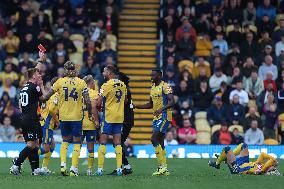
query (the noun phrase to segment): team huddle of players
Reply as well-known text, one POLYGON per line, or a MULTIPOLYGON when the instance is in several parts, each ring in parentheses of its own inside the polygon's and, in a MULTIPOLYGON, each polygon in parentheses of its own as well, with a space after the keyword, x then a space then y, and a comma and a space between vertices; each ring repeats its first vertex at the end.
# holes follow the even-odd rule
MULTIPOLYGON (((90 75, 81 79, 77 77, 77 71, 74 63, 69 61, 64 64, 65 73, 65 77, 61 78, 54 78, 51 82, 52 86, 50 91, 45 91, 40 75, 40 70, 36 69, 28 70, 27 83, 20 92, 20 107, 22 111, 22 120, 23 134, 27 145, 13 162, 10 172, 16 175, 20 174, 22 164, 27 157, 32 165, 32 173, 36 175, 49 172, 48 165, 50 158, 55 146, 53 138, 53 130, 60 127, 63 141, 60 148, 61 168, 62 175, 78 176, 78 162, 82 143, 86 138, 88 153, 88 167, 87 174, 92 176, 94 165, 94 144, 99 131, 98 167, 95 175, 103 175, 104 161, 108 136, 112 134, 116 155, 116 168, 115 173, 120 176, 124 173, 122 168, 127 169, 126 165, 122 166, 122 154, 121 133, 124 126, 125 110, 125 104, 129 105, 127 95, 127 88, 124 82, 118 79, 118 73, 116 68, 112 66, 108 66, 104 68, 103 75, 106 81, 101 87, 98 93, 94 88, 94 79, 90 75), (67 171, 67 167, 66 163, 68 147, 71 142, 73 146, 71 171, 67 171), (40 116, 41 118, 39 130, 39 120, 38 115, 26 116, 30 111, 34 112, 39 101, 44 102, 41 109, 40 116), (38 155, 44 155, 44 156, 41 170, 38 165, 39 161, 35 154, 36 150, 38 155), (98 111, 102 111, 102 115, 99 121, 98 111)), ((169 175, 166 162, 166 151, 163 143, 166 130, 171 120, 171 109, 174 103, 171 87, 166 83, 161 80, 162 74, 160 70, 152 70, 151 77, 153 83, 148 104, 138 105, 130 104, 134 108, 144 108, 153 109, 154 113, 153 130, 153 135, 151 139, 155 149, 159 165, 153 175, 169 175)))
MULTIPOLYGON (((10 172, 15 175, 21 174, 21 166, 27 157, 30 162, 33 175, 45 174, 49 173, 48 166, 50 158, 55 146, 53 135, 53 130, 60 127, 63 141, 60 148, 61 168, 61 174, 65 176, 79 176, 78 165, 82 143, 86 138, 88 153, 88 164, 87 175, 93 175, 94 163, 94 144, 99 133, 98 165, 95 174, 100 176, 103 175, 104 165, 104 161, 108 136, 112 135, 116 156, 116 169, 113 173, 119 176, 132 172, 130 165, 123 162, 123 152, 122 145, 125 140, 121 140, 121 135, 122 131, 125 127, 125 105, 130 105, 134 108, 141 109, 153 109, 154 118, 153 123, 153 132, 151 140, 154 147, 158 163, 158 168, 152 175, 169 175, 170 173, 167 168, 166 153, 164 142, 165 133, 172 119, 172 109, 174 102, 171 86, 162 80, 162 73, 159 69, 152 70, 151 75, 152 84, 150 95, 149 102, 145 104, 135 105, 131 103, 127 91, 127 87, 125 83, 119 80, 117 68, 110 66, 104 68, 103 75, 106 81, 101 87, 98 94, 94 87, 94 79, 89 75, 81 79, 77 77, 77 71, 74 63, 69 61, 64 64, 65 73, 65 77, 61 78, 55 78, 51 81, 52 87, 47 93, 44 89, 39 69, 36 68, 27 70, 27 83, 22 89, 20 93, 20 107, 22 111, 22 121, 23 135, 27 145, 20 153, 18 158, 14 159, 10 172), (68 172, 66 162, 69 143, 73 143, 72 164, 68 172), (44 102, 40 114, 39 118, 37 109, 40 101, 44 102), (44 155, 42 168, 39 168, 39 155, 44 155), (103 113, 99 121, 99 111, 103 113)), ((249 153, 247 144, 240 144, 236 149, 232 150, 228 147, 224 148, 216 162, 209 161, 209 166, 219 169, 222 162, 226 161, 232 174, 273 174, 278 175, 277 162, 275 158, 264 153, 259 156, 256 162, 249 162, 249 153)), ((128 133, 124 138, 129 134, 130 129, 127 129, 128 133)))

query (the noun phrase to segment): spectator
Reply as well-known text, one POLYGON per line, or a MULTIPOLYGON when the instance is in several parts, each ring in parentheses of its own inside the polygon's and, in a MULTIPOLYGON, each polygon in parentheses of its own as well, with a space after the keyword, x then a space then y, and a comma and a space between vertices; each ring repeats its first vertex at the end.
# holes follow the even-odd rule
POLYGON ((106 6, 105 10, 106 12, 106 13, 103 17, 103 22, 104 20, 106 30, 108 34, 112 34, 116 36, 118 35, 118 17, 114 14, 112 6, 106 6))
POLYGON ((248 0, 247 3, 246 9, 243 10, 243 25, 247 24, 251 25, 255 25, 256 17, 256 11, 253 0, 248 0))
POLYGON ((179 53, 179 59, 181 60, 188 59, 192 59, 194 51, 195 51, 195 44, 193 40, 190 36, 190 33, 186 32, 188 33, 184 33, 183 36, 178 43, 177 46, 179 53))
POLYGON ((284 81, 281 85, 281 87, 282 88, 278 89, 277 96, 278 108, 279 106, 278 111, 279 114, 284 113, 284 81))
POLYGON ((264 60, 264 64, 263 64, 259 67, 259 71, 258 73, 259 77, 261 80, 265 80, 267 72, 269 72, 269 71, 273 73, 273 80, 276 80, 278 76, 278 71, 277 66, 276 66, 273 64, 273 60, 271 56, 270 55, 266 55, 264 60))
MULTIPOLYGON (((175 16, 167 15, 167 16, 163 18, 160 22, 160 26, 163 32, 164 36, 167 36, 170 32, 173 35, 175 35, 176 30, 178 26, 177 25, 177 18, 175 16)), ((173 8, 172 10, 174 10, 173 8)))
POLYGON ((243 64, 242 71, 241 71, 244 77, 247 79, 250 77, 252 72, 255 71, 256 71, 257 74, 257 68, 258 70, 257 66, 255 66, 254 62, 252 58, 253 57, 247 57, 246 59, 245 57, 245 62, 243 64))
POLYGON ((92 56, 94 60, 96 55, 96 51, 95 42, 91 40, 87 42, 87 46, 83 53, 83 61, 86 62, 88 57, 90 56, 91 58, 92 56))
POLYGON ((223 81, 222 83, 221 81, 220 88, 221 89, 216 90, 214 93, 214 95, 218 94, 222 94, 222 101, 225 105, 229 105, 230 103, 229 97, 231 90, 231 86, 229 85, 227 85, 227 83, 223 81))
POLYGON ((258 77, 258 74, 256 70, 254 70, 251 72, 251 76, 245 80, 245 89, 248 94, 249 98, 252 99, 256 99, 261 93, 264 89, 264 85, 262 80, 258 77))
POLYGON ((284 34, 284 20, 283 18, 279 20, 279 28, 274 31, 273 36, 273 40, 277 42, 281 40, 281 36, 283 36, 284 34))
POLYGON ((226 40, 224 40, 224 36, 223 33, 217 33, 216 38, 212 43, 214 47, 218 46, 220 48, 220 52, 222 55, 226 55, 228 51, 228 44, 226 40))
POLYGON ((214 92, 220 88, 220 84, 224 81, 225 82, 227 82, 227 77, 224 73, 223 75, 221 68, 215 68, 214 73, 210 78, 209 83, 210 87, 212 91, 213 92, 214 92))
POLYGON ((239 145, 237 144, 243 143, 244 139, 243 137, 239 132, 238 128, 234 128, 232 134, 233 134, 232 137, 233 135, 232 140, 232 144, 239 145))
POLYGON ((74 53, 77 51, 77 50, 73 42, 73 41, 70 40, 70 32, 68 30, 64 30, 63 35, 61 41, 64 45, 65 50, 69 53, 67 54, 74 53))
POLYGON ((10 83, 11 82, 15 84, 17 83, 19 78, 18 77, 17 73, 12 70, 12 64, 10 63, 6 63, 5 68, 4 66, 4 71, 0 73, 0 80, 2 83, 3 87, 7 87, 6 79, 10 79, 10 83))
POLYGON ((86 12, 87 16, 90 20, 90 22, 98 22, 101 12, 100 11, 99 0, 86 0, 85 3, 84 9, 86 12))
POLYGON ((11 118, 7 116, 5 118, 4 116, 3 122, 3 126, 1 123, 0 128, 0 141, 3 142, 14 142, 15 140, 15 129, 11 124, 11 118))
POLYGON ((94 59, 93 57, 89 56, 86 61, 86 62, 82 67, 79 74, 82 77, 87 75, 91 75, 94 77, 92 78, 96 78, 99 74, 99 70, 100 71, 97 65, 95 64, 94 59))
POLYGON ((210 106, 211 102, 213 98, 213 95, 208 86, 207 82, 205 81, 201 81, 199 89, 196 91, 195 92, 193 96, 194 106, 194 113, 201 111, 207 111, 207 110, 210 106))
POLYGON ((31 34, 33 38, 33 36, 38 36, 39 30, 40 29, 34 22, 34 18, 32 16, 28 16, 25 21, 25 22, 21 28, 21 32, 19 32, 20 39, 23 40, 27 34, 31 34))
MULTIPOLYGON (((270 36, 269 32, 265 30, 265 32, 264 30, 261 34, 261 38, 258 41, 259 48, 259 52, 265 51, 267 48, 270 49, 270 52, 266 52, 265 54, 273 55, 272 54, 272 48, 274 48, 274 44, 275 44, 273 40, 270 37, 270 36)), ((262 63, 261 61, 260 63, 262 63)))
POLYGON ((239 98, 239 102, 242 106, 246 107, 248 103, 249 99, 248 97, 248 93, 243 89, 243 84, 241 80, 237 81, 236 85, 236 89, 232 91, 231 90, 230 96, 230 98, 229 96, 231 103, 233 100, 233 98, 236 94, 239 98))
POLYGON ((276 82, 277 81, 273 80, 273 73, 270 71, 268 71, 266 75, 266 79, 262 82, 264 82, 264 88, 267 88, 267 85, 270 83, 272 83, 274 92, 278 91, 277 90, 277 87, 276 82))
POLYGON ((69 19, 69 21, 72 33, 75 33, 84 34, 84 31, 86 31, 86 27, 88 24, 88 19, 84 12, 83 13, 83 9, 82 5, 77 5, 75 9, 75 11, 69 19))
POLYGON ((179 80, 182 81, 180 80, 184 80, 187 84, 188 92, 189 94, 193 94, 194 89, 194 85, 191 73, 188 71, 190 70, 184 69, 181 71, 181 76, 179 80))
POLYGON ((274 20, 271 20, 268 15, 264 15, 261 20, 258 20, 256 25, 258 29, 258 33, 264 33, 262 32, 267 31, 271 37, 272 35, 274 30, 275 24, 274 25, 274 20))
POLYGON ((182 17, 181 22, 182 20, 182 24, 176 31, 176 35, 175 37, 177 42, 179 42, 181 39, 184 33, 190 33, 190 35, 193 41, 196 42, 197 38, 196 32, 194 28, 192 26, 189 21, 189 18, 185 17, 182 17))
POLYGON ((9 29, 7 32, 7 36, 5 37, 3 41, 3 45, 7 53, 7 55, 13 56, 17 55, 17 52, 19 48, 20 42, 20 38, 15 35, 14 34, 12 29, 9 29))
POLYGON ((267 101, 267 96, 270 94, 272 94, 275 98, 277 94, 276 95, 273 89, 273 85, 272 83, 268 83, 267 88, 266 87, 264 91, 262 91, 262 92, 257 98, 257 105, 259 109, 260 112, 264 111, 263 110, 263 106, 267 101))
POLYGON ((30 56, 34 57, 36 52, 37 52, 37 47, 36 42, 32 34, 33 33, 27 33, 24 38, 25 39, 22 39, 20 43, 19 52, 22 53, 26 52, 30 54, 30 56))
POLYGON ((200 69, 205 69, 206 73, 206 76, 209 77, 211 76, 211 72, 210 65, 208 61, 206 61, 204 57, 198 57, 197 60, 194 65, 193 72, 193 78, 196 78, 200 72, 200 69))
POLYGON ((164 140, 164 144, 165 146, 172 145, 178 145, 178 141, 174 139, 173 132, 169 131, 166 133, 166 136, 164 140))
POLYGON ((66 61, 68 58, 68 53, 65 48, 64 44, 62 40, 60 40, 55 44, 55 48, 54 53, 53 51, 51 58, 52 56, 52 62, 56 62, 57 61, 57 57, 59 56, 63 56, 65 59, 66 61))
POLYGON ((47 33, 43 30, 40 30, 39 35, 37 37, 37 44, 41 44, 46 48, 46 52, 49 53, 52 45, 52 41, 46 37, 47 33))
POLYGON ((44 8, 42 7, 40 7, 38 14, 38 16, 36 18, 36 22, 35 22, 38 27, 39 25, 39 29, 44 31, 50 34, 52 34, 52 33, 49 16, 44 12, 44 8))
POLYGON ((181 102, 189 100, 191 98, 190 95, 191 93, 189 91, 189 87, 186 81, 185 80, 181 80, 179 84, 179 88, 178 88, 176 93, 178 98, 178 101, 181 102))
POLYGON ((207 17, 211 17, 212 15, 211 16, 212 12, 212 4, 208 1, 210 0, 201 0, 201 2, 200 3, 196 5, 196 17, 202 17, 202 15, 205 15, 207 17))
POLYGON ((276 11, 275 7, 271 5, 270 0, 263 0, 263 4, 259 6, 258 7, 256 13, 257 19, 261 19, 264 15, 270 16, 268 17, 272 20, 274 20, 276 16, 276 11))
MULTIPOLYGON (((241 32, 241 28, 239 24, 240 23, 236 23, 235 22, 233 31, 229 32, 227 39, 227 40, 229 44, 234 44, 232 43, 239 45, 241 45, 242 39, 243 41, 243 36, 241 32)), ((228 44, 227 47, 226 51, 228 51, 228 44)))
POLYGON ((271 56, 273 60, 276 60, 276 56, 274 54, 272 50, 272 46, 270 45, 266 45, 263 51, 264 52, 259 53, 259 54, 256 61, 258 66, 261 65, 263 65, 261 64, 265 61, 265 57, 268 55, 271 56))
POLYGON ((246 40, 242 42, 241 46, 240 50, 241 48, 241 56, 244 57, 251 56, 255 58, 257 57, 258 48, 257 44, 254 40, 254 37, 252 32, 246 34, 246 40))
POLYGON ((65 30, 69 30, 69 25, 65 22, 65 18, 64 17, 60 17, 58 18, 57 19, 55 24, 54 24, 52 28, 53 34, 55 39, 58 39, 62 37, 63 35, 63 33, 65 30))
POLYGON ((275 99, 274 95, 270 94, 268 94, 267 97, 267 101, 264 105, 263 110, 265 122, 264 125, 264 133, 265 139, 272 138, 272 139, 276 139, 276 135, 275 130, 277 126, 277 114, 278 116, 277 104, 275 103, 275 99))
POLYGON ((111 42, 107 40, 105 43, 105 49, 98 54, 98 62, 99 64, 103 64, 106 60, 106 58, 110 56, 110 58, 111 56, 116 64, 117 60, 117 52, 111 48, 111 42))
POLYGON ((236 93, 233 97, 231 104, 228 106, 227 117, 229 121, 230 124, 237 125, 242 125, 243 122, 245 117, 245 110, 244 106, 241 105, 239 99, 240 99, 238 95, 236 93))
POLYGON ((276 43, 275 49, 275 53, 277 57, 280 56, 282 50, 284 50, 284 33, 281 37, 281 40, 276 43))
POLYGON ((23 66, 26 66, 28 68, 32 68, 34 67, 33 63, 33 59, 30 58, 28 53, 26 52, 24 52, 22 58, 21 60, 20 58, 19 65, 19 70, 21 70, 23 66))
POLYGON ((229 24, 238 23, 242 23, 243 15, 243 14, 242 10, 238 7, 236 2, 238 1, 232 0, 234 1, 229 1, 229 7, 225 9, 224 13, 224 17, 225 21, 229 26, 229 24))
POLYGON ((16 87, 12 85, 12 81, 11 78, 7 78, 3 81, 5 82, 5 87, 3 84, 0 88, 0 97, 2 97, 3 93, 6 92, 9 94, 10 99, 14 102, 15 102, 15 98, 17 93, 17 91, 16 87))
POLYGON ((258 121, 256 120, 252 120, 250 126, 250 127, 245 133, 244 142, 249 145, 262 145, 264 141, 264 135, 262 131, 258 127, 258 121))
POLYGON ((228 126, 226 122, 224 120, 221 125, 221 126, 220 130, 217 131, 213 133, 212 138, 212 144, 217 144, 230 145, 232 143, 233 139, 232 133, 228 131, 228 126))
POLYGON ((226 119, 227 110, 226 105, 223 104, 222 99, 222 94, 216 94, 214 98, 213 102, 209 109, 207 111, 207 119, 210 125, 213 126, 211 125, 221 124, 224 119, 225 117, 226 119))
POLYGON ((166 38, 163 43, 163 53, 165 58, 169 57, 170 56, 174 56, 176 52, 177 48, 177 45, 175 41, 174 42, 174 37, 172 32, 169 32, 166 37, 166 38))
POLYGON ((260 117, 258 113, 257 112, 257 108, 253 106, 249 107, 248 115, 246 115, 246 117, 244 121, 243 128, 245 133, 250 127, 251 125, 251 123, 254 119, 255 120, 257 121, 258 128, 262 129, 262 122, 260 117))
POLYGON ((197 133, 195 129, 193 128, 192 127, 191 123, 189 119, 185 119, 187 120, 183 120, 183 127, 178 129, 178 132, 179 144, 194 144, 195 142, 197 133))
POLYGON ((168 83, 169 83, 172 88, 174 93, 178 90, 177 89, 179 82, 178 84, 178 79, 174 68, 172 67, 174 66, 168 66, 167 70, 166 68, 166 73, 164 77, 164 81, 168 83))
POLYGON ((209 85, 209 79, 206 74, 206 69, 203 67, 202 66, 199 70, 199 74, 198 75, 194 80, 194 91, 197 91, 200 85, 201 81, 206 81, 209 85))
POLYGON ((200 56, 203 57, 209 57, 211 55, 211 51, 213 47, 208 34, 202 34, 204 33, 200 34, 197 38, 196 47, 195 56, 200 57, 200 56))
POLYGON ((107 33, 106 29, 104 27, 104 23, 102 19, 98 19, 98 20, 95 26, 94 27, 90 26, 92 27, 89 27, 88 33, 89 32, 90 39, 96 43, 101 44, 106 37, 107 33))

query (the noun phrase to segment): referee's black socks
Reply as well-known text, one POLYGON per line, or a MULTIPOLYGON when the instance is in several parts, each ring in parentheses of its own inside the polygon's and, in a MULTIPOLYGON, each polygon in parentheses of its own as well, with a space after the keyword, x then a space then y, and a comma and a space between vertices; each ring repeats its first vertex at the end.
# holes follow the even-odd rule
POLYGON ((39 168, 39 160, 38 149, 37 147, 33 149, 32 150, 31 152, 28 156, 28 157, 32 171, 33 173, 35 169, 39 168))
POLYGON ((20 152, 18 159, 17 157, 15 164, 15 165, 19 166, 23 165, 22 164, 29 155, 29 154, 33 153, 33 151, 32 153, 33 149, 27 146, 20 152))

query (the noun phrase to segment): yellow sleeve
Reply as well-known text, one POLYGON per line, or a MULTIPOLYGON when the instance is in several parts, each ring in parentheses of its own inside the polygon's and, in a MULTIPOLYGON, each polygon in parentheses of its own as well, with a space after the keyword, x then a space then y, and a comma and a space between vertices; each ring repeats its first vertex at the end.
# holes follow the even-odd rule
POLYGON ((52 88, 53 91, 56 92, 58 91, 60 87, 60 82, 59 84, 60 80, 59 78, 53 85, 52 88))
POLYGON ((165 83, 163 87, 163 92, 166 94, 172 94, 173 92, 171 86, 167 83, 165 83))
POLYGON ((100 91, 99 96, 106 97, 108 93, 108 86, 105 84, 104 83, 101 87, 100 91))

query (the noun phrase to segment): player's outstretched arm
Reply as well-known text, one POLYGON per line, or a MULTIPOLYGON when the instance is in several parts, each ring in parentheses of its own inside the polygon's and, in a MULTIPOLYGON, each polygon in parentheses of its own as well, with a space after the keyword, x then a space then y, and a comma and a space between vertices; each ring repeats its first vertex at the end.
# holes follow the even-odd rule
POLYGON ((49 100, 50 97, 55 93, 53 89, 50 90, 46 93, 42 93, 44 94, 40 97, 40 101, 44 102, 48 100, 49 100))
POLYGON ((149 109, 153 108, 153 102, 150 96, 149 101, 149 102, 145 104, 139 105, 134 105, 133 104, 134 108, 139 109, 149 109))
POLYGON ((93 119, 92 118, 92 114, 93 116, 92 111, 92 107, 88 91, 84 91, 83 94, 84 102, 86 106, 89 116, 89 118, 93 119))

